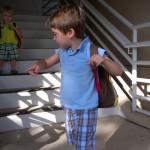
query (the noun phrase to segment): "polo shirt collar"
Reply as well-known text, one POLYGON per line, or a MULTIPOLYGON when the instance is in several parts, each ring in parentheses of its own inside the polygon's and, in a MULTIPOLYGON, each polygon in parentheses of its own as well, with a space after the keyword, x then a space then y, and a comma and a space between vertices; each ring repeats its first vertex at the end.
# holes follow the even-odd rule
POLYGON ((73 51, 70 47, 67 51, 68 55, 73 55, 79 51, 84 50, 84 48, 89 41, 89 37, 86 35, 85 35, 82 41, 77 49, 73 51))

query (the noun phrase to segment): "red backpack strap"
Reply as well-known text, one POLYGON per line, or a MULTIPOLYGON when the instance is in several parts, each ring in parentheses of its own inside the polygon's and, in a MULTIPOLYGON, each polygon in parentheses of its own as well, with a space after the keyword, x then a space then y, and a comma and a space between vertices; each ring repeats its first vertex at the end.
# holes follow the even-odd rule
MULTIPOLYGON (((91 44, 90 47, 90 57, 94 55, 94 54, 98 54, 98 47, 93 44, 91 44)), ((98 69, 97 68, 97 67, 91 66, 92 70, 98 69)))
POLYGON ((94 80, 97 91, 98 92, 100 92, 102 87, 101 86, 98 80, 97 73, 97 69, 95 69, 94 71, 93 69, 94 80))
MULTIPOLYGON (((100 92, 101 88, 101 86, 98 79, 98 74, 97 70, 98 71, 96 66, 96 68, 91 66, 91 68, 93 72, 94 80, 97 91, 100 92)), ((91 43, 90 50, 90 56, 95 55, 93 54, 98 54, 98 47, 92 44, 91 43)))

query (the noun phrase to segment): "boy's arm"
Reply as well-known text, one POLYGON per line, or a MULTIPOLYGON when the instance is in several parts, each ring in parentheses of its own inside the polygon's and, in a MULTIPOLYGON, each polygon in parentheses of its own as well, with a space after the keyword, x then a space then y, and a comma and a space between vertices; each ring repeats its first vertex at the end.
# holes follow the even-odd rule
POLYGON ((103 60, 101 64, 110 74, 114 76, 118 76, 122 75, 122 69, 120 65, 114 61, 110 59, 105 55, 104 54, 103 60))
POLYGON ((12 29, 16 32, 19 37, 22 37, 22 33, 20 29, 16 26, 12 25, 11 28, 12 29))
POLYGON ((27 69, 26 72, 27 72, 32 75, 37 75, 39 71, 39 70, 43 70, 51 67, 56 64, 60 61, 59 56, 56 54, 55 54, 51 56, 50 57, 43 60, 41 60, 37 62, 27 69))
POLYGON ((98 66, 100 65, 104 67, 111 75, 116 76, 120 76, 122 73, 122 69, 120 65, 114 61, 108 58, 107 55, 102 56, 104 57, 99 56, 101 55, 95 54, 91 57, 90 62, 90 64, 93 66, 98 66))

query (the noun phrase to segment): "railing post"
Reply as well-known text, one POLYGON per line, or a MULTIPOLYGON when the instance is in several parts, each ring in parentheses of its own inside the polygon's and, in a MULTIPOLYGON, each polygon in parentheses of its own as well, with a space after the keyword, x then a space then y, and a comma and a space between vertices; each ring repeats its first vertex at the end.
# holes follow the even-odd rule
MULTIPOLYGON (((137 48, 132 48, 132 58, 133 62, 132 67, 132 110, 135 111, 137 106, 137 97, 136 99, 137 91, 137 63, 136 65, 137 57, 137 48)), ((137 31, 135 28, 133 31, 133 42, 137 42, 137 31)))

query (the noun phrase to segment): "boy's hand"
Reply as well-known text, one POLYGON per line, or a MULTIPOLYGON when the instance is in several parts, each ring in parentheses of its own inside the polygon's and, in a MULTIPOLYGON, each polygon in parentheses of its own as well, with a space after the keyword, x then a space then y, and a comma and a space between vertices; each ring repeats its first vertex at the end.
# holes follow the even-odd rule
POLYGON ((104 59, 104 58, 97 54, 94 54, 90 59, 90 60, 89 64, 94 67, 97 67, 103 63, 104 59))
POLYGON ((13 25, 10 25, 8 26, 10 30, 15 30, 17 28, 13 25))
POLYGON ((39 70, 39 66, 36 64, 34 65, 33 65, 27 69, 26 68, 26 72, 27 72, 31 75, 36 76, 37 75, 39 70))
POLYGON ((10 30, 14 30, 18 35, 20 37, 22 37, 22 31, 21 33, 20 29, 13 25, 9 25, 8 27, 10 30))

